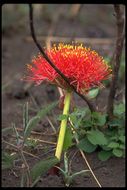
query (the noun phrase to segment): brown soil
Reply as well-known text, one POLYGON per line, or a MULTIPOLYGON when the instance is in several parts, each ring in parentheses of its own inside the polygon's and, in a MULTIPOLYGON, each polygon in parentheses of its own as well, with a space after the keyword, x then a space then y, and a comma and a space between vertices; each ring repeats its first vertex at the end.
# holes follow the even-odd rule
MULTIPOLYGON (((33 96, 39 106, 43 107, 57 99, 59 96, 57 88, 51 86, 47 84, 43 84, 40 86, 33 86, 28 89, 26 93, 23 86, 27 83, 20 80, 23 76, 25 72, 27 63, 30 63, 31 58, 38 53, 38 51, 34 43, 24 40, 26 37, 28 32, 22 32, 25 34, 18 33, 17 36, 15 30, 9 35, 3 35, 2 42, 2 84, 7 86, 3 89, 2 94, 2 128, 11 127, 11 123, 15 123, 17 128, 22 129, 22 106, 25 102, 29 102, 29 108, 35 108, 35 105, 32 99, 33 96)), ((97 156, 97 152, 90 154, 85 154, 95 174, 101 183, 102 187, 125 187, 125 158, 112 158, 105 162, 98 160, 97 156)), ((2 171, 2 187, 19 187, 21 179, 21 161, 19 156, 12 169, 7 169, 2 171)), ((62 175, 56 176, 50 175, 46 174, 42 176, 36 187, 65 187, 62 175)), ((37 156, 41 159, 45 159, 48 155, 54 155, 54 145, 49 145, 44 143, 40 143, 42 148, 30 149, 26 149, 25 151, 37 156)), ((37 136, 33 136, 38 138, 38 137, 42 140, 46 140, 56 142, 57 138, 53 136, 46 136, 53 132, 46 118, 39 124, 35 130, 41 133, 45 133, 45 135, 37 136)), ((93 178, 91 174, 84 176, 80 176, 75 179, 71 186, 74 187, 97 187, 97 185, 93 178)), ((72 162, 72 168, 71 168, 73 172, 82 170, 87 168, 87 167, 79 152, 78 152, 74 158, 72 162)), ((99 108, 103 110, 103 109, 106 104, 108 89, 105 89, 101 91, 100 97, 97 101, 99 104, 99 108)), ((58 130, 59 124, 54 118, 55 115, 61 114, 61 110, 56 107, 49 117, 56 124, 56 128, 58 130)), ((3 134, 3 139, 11 143, 15 144, 14 134, 8 132, 5 134, 3 134)), ((32 156, 26 154, 26 159, 31 167, 39 160, 32 156)), ((77 105, 83 107, 87 104, 79 97, 75 94, 75 101, 77 105)), ((11 153, 16 151, 13 148, 5 143, 3 143, 3 151, 9 152, 11 153)), ((111 57, 110 49, 114 47, 110 45, 107 51, 100 51, 104 48, 97 46, 96 47, 103 55, 107 54, 111 57)), ((71 158, 77 149, 72 147, 69 152, 70 158, 71 158)), ((29 112, 30 117, 34 116, 35 112, 31 109, 29 112)), ((112 26, 112 32, 109 30, 106 37, 111 36, 110 33, 114 32, 114 28, 112 26)), ((67 24, 63 19, 63 23, 66 27, 66 28, 70 26, 70 23, 67 24)), ((62 160, 61 167, 64 165, 62 160)), ((61 30, 59 27, 57 30, 61 30)), ((95 34, 97 31, 95 28, 95 34)), ((61 27, 61 24, 58 26, 61 27)), ((76 24, 75 29, 76 31, 76 24)))

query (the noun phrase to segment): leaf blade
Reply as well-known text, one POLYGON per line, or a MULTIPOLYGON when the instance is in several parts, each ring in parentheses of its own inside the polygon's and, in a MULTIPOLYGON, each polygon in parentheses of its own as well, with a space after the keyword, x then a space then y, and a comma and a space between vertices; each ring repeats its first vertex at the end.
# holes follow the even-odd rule
POLYGON ((55 102, 54 102, 46 107, 47 108, 44 107, 43 109, 39 110, 39 111, 36 116, 35 116, 29 120, 29 123, 28 121, 26 128, 25 126, 24 137, 25 141, 26 139, 29 135, 31 131, 38 123, 45 115, 46 117, 46 114, 52 110, 58 103, 58 101, 57 101, 55 102))
POLYGON ((60 161, 55 157, 51 157, 48 159, 39 161, 39 162, 35 164, 31 170, 31 171, 30 174, 31 172, 32 181, 34 181, 40 176, 45 173, 52 167, 58 163, 60 161))
POLYGON ((24 142, 30 134, 32 129, 36 126, 40 119, 40 117, 36 116, 32 118, 31 118, 28 123, 25 129, 24 134, 24 142))
POLYGON ((66 129, 65 137, 64 138, 63 151, 65 151, 70 147, 72 146, 72 138, 73 138, 71 130, 68 126, 66 129))
POLYGON ((114 148, 112 152, 116 157, 122 157, 123 153, 124 152, 120 149, 116 148, 114 148))
POLYGON ((103 133, 101 131, 97 130, 91 130, 87 135, 88 140, 93 144, 96 145, 106 145, 107 144, 107 140, 103 133))
POLYGON ((103 150, 98 153, 98 157, 101 161, 105 161, 109 159, 112 155, 112 151, 105 151, 103 150))
POLYGON ((99 88, 95 88, 95 89, 90 90, 86 96, 90 99, 92 99, 96 98, 99 92, 99 88))
POLYGON ((91 144, 87 138, 82 138, 84 139, 81 139, 77 145, 78 148, 88 153, 90 153, 94 152, 97 147, 97 145, 95 145, 91 144))

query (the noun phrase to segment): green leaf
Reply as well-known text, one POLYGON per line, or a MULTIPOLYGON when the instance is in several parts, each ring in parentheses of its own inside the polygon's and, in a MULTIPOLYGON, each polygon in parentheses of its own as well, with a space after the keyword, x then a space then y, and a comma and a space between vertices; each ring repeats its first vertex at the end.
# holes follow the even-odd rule
POLYGON ((58 118, 59 121, 63 120, 68 118, 68 115, 62 114, 63 115, 59 115, 58 118))
POLYGON ((91 171, 89 170, 82 170, 78 172, 75 172, 75 173, 71 175, 72 181, 73 179, 73 178, 77 177, 79 175, 83 175, 91 171))
POLYGON ((106 145, 107 144, 107 140, 103 133, 101 131, 97 130, 91 130, 87 135, 88 140, 93 144, 96 145, 106 145))
POLYGON ((125 104, 124 104, 120 103, 122 104, 116 105, 114 107, 114 114, 116 115, 120 115, 124 113, 125 113, 125 104))
POLYGON ((124 152, 120 149, 116 148, 114 148, 112 152, 116 157, 122 157, 123 153, 124 152))
POLYGON ((103 150, 98 153, 98 157, 101 161, 105 161, 109 159, 112 155, 112 151, 105 151, 103 150))
POLYGON ((109 64, 111 60, 110 61, 110 57, 104 57, 105 62, 108 64, 109 64))
POLYGON ((107 80, 102 81, 103 85, 107 87, 110 83, 110 80, 107 79, 107 80))
POLYGON ((69 114, 69 117, 73 124, 74 122, 74 125, 76 121, 77 123, 77 117, 74 113, 70 113, 72 114, 69 114))
POLYGON ((85 139, 80 140, 77 146, 78 148, 88 153, 94 152, 97 147, 97 145, 95 145, 91 144, 87 138, 83 138, 85 139))
POLYGON ((115 148, 119 147, 119 143, 114 142, 110 142, 108 145, 109 148, 115 148))
POLYGON ((58 102, 57 100, 56 102, 54 102, 51 104, 47 106, 46 106, 40 110, 37 114, 37 116, 39 116, 41 118, 47 115, 51 110, 57 106, 58 102))
POLYGON ((120 143, 119 148, 125 150, 125 144, 121 144, 120 143))
POLYGON ((88 112, 90 111, 86 108, 79 108, 81 109, 77 108, 74 112, 69 115, 70 118, 73 123, 75 128, 78 128, 81 123, 82 119, 83 119, 87 112, 88 112))
POLYGON ((65 151, 70 147, 72 146, 72 140, 73 136, 70 128, 68 127, 67 126, 64 140, 63 149, 65 151))
POLYGON ((14 131, 16 136, 17 144, 21 143, 20 142, 20 136, 15 125, 15 123, 12 123, 12 127, 14 131))
POLYGON ((118 138, 121 142, 125 143, 125 136, 123 135, 119 136, 118 138))
POLYGON ((86 128, 91 128, 93 124, 91 120, 89 119, 85 119, 85 122, 84 120, 82 124, 86 130, 86 128))
POLYGON ((35 117, 31 118, 27 124, 27 126, 25 128, 24 135, 25 139, 26 141, 26 139, 29 135, 31 131, 43 117, 50 111, 58 104, 58 100, 57 102, 54 102, 50 105, 49 105, 46 107, 40 110, 35 117))
POLYGON ((93 112, 92 114, 92 118, 94 125, 103 126, 104 126, 104 125, 106 122, 106 117, 107 115, 106 114, 102 114, 98 112, 93 112))
POLYGON ((14 161, 15 160, 17 155, 13 154, 15 155, 11 155, 6 152, 3 152, 2 155, 2 169, 9 169, 13 167, 14 161))
POLYGON ((28 116, 28 102, 24 104, 23 107, 23 129, 25 130, 26 127, 29 119, 28 116))
POLYGON ((59 169, 64 176, 64 178, 67 174, 66 171, 65 171, 61 168, 57 166, 54 166, 59 169))
POLYGON ((45 160, 42 160, 36 163, 31 170, 31 175, 33 183, 34 183, 35 180, 45 173, 51 168, 59 162, 59 161, 56 157, 52 157, 45 160))
POLYGON ((101 145, 101 148, 106 151, 108 151, 112 149, 110 148, 106 145, 101 145))
MULTIPOLYGON (((125 129, 123 127, 122 128, 119 128, 118 133, 119 136, 125 136, 125 129)), ((124 143, 125 141, 123 141, 124 143)), ((123 139, 124 140, 124 139, 123 139)))
POLYGON ((113 136, 109 138, 111 139, 109 140, 113 140, 117 141, 118 137, 117 136, 113 136))
POLYGON ((113 120, 109 122, 108 121, 109 126, 114 127, 120 127, 121 125, 121 121, 119 119, 115 119, 113 120))
POLYGON ((64 162, 65 174, 67 174, 69 170, 69 165, 68 161, 67 152, 65 152, 64 155, 64 162))
POLYGON ((26 140, 25 145, 26 143, 27 147, 34 148, 36 148, 38 144, 38 140, 36 139, 31 138, 28 140, 26 140))
POLYGON ((25 129, 24 134, 24 142, 26 139, 30 134, 33 128, 36 126, 40 119, 40 117, 36 116, 31 119, 29 121, 25 129))
POLYGON ((86 96, 90 99, 92 99, 96 97, 97 96, 99 92, 99 88, 95 88, 95 89, 90 90, 86 96))
POLYGON ((7 133, 7 131, 12 131, 14 129, 11 127, 7 127, 2 129, 2 133, 7 133))

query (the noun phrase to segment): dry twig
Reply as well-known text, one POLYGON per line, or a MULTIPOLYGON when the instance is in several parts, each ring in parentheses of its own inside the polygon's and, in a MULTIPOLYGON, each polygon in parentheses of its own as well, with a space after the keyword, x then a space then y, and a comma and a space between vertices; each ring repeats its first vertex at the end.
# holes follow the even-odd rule
POLYGON ((119 4, 115 4, 114 7, 116 19, 117 29, 117 34, 116 45, 113 58, 113 65, 112 78, 110 90, 108 100, 107 111, 108 115, 108 119, 112 119, 113 115, 113 111, 114 99, 116 92, 118 78, 118 74, 120 66, 120 61, 122 53, 123 46, 124 40, 124 19, 123 14, 121 10, 121 6, 119 4))

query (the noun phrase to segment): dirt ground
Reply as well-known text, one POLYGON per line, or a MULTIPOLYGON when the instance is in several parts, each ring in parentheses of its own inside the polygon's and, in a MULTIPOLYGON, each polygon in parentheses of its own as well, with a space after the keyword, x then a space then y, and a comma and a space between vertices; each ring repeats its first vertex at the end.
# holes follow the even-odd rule
MULTIPOLYGON (((33 56, 37 54, 38 50, 35 45, 32 41, 27 40, 27 36, 29 35, 29 28, 26 21, 26 26, 19 32, 16 27, 12 27, 10 33, 9 31, 3 32, 2 43, 2 84, 4 87, 2 91, 2 128, 11 127, 11 123, 15 123, 17 128, 22 129, 22 106, 25 102, 29 102, 29 109, 30 107, 29 113, 30 117, 36 115, 34 110, 36 107, 34 100, 35 99, 38 105, 42 107, 58 99, 59 95, 57 88, 52 86, 48 84, 43 84, 39 86, 33 86, 26 90, 23 87, 27 85, 26 82, 20 80, 26 72, 26 64, 30 63, 33 56)), ((125 187, 125 158, 112 158, 105 162, 98 160, 97 156, 97 152, 90 154, 85 154, 95 174, 103 187, 125 187)), ((98 25, 101 29, 97 29, 97 24, 93 29, 92 22, 90 27, 86 21, 83 26, 83 23, 79 23, 78 19, 70 28, 72 22, 71 20, 67 21, 64 17, 59 23, 55 34, 59 36, 71 36, 74 29, 75 31, 75 35, 79 37, 87 37, 106 38, 115 37, 114 20, 110 21, 110 23, 106 20, 105 25, 103 24, 98 25), (64 26, 65 30, 62 30, 64 26), (86 30, 86 26, 88 26, 86 30), (61 31, 63 32, 61 35, 61 31)), ((7 169, 2 171, 2 187, 19 187, 21 178, 21 161, 19 157, 15 163, 13 169, 7 169)), ((26 151, 38 157, 36 158, 31 155, 26 154, 26 158, 29 163, 30 167, 36 163, 38 159, 44 159, 48 156, 54 154, 55 145, 49 145, 44 143, 40 143, 42 148, 34 149, 26 150, 26 151)), ((62 175, 56 176, 50 175, 46 174, 42 176, 36 187, 65 187, 62 175)), ((54 142, 58 141, 56 136, 46 136, 52 133, 53 131, 46 118, 41 122, 40 122, 35 130, 36 131, 43 134, 38 137, 42 140, 48 140, 54 142)), ((75 179, 71 186, 72 187, 97 187, 97 185, 93 178, 91 174, 85 176, 80 176, 75 179)), ((87 169, 87 167, 79 152, 77 152, 72 162, 72 171, 79 171, 83 169, 87 169)), ((114 44, 100 46, 95 44, 91 47, 100 52, 102 56, 108 55, 111 58, 114 46, 114 44)), ((103 89, 97 102, 99 108, 103 110, 106 104, 107 96, 110 89, 103 89)), ((61 114, 61 111, 57 106, 49 116, 56 125, 56 129, 58 130, 59 124, 54 118, 55 115, 61 114)), ((8 132, 2 135, 4 140, 11 143, 15 143, 15 139, 13 133, 8 132)), ((46 35, 46 30, 49 25, 48 21, 38 21, 37 26, 40 22, 41 27, 43 24, 43 31, 42 35, 46 35)), ((76 94, 74 97, 77 105, 83 107, 87 104, 79 97, 76 94)), ((15 152, 14 148, 3 142, 2 150, 9 152, 15 152)), ((69 150, 70 159, 77 150, 77 149, 73 147, 69 150)), ((112 8, 108 8, 104 10, 111 12, 112 8)), ((82 14, 86 10, 85 5, 82 10, 82 14)), ((90 10, 94 10, 93 5, 90 10)), ((103 8, 101 13, 103 15, 103 8)), ((63 163, 62 161, 61 167, 63 163)), ((105 19, 105 13, 104 16, 105 19)))

